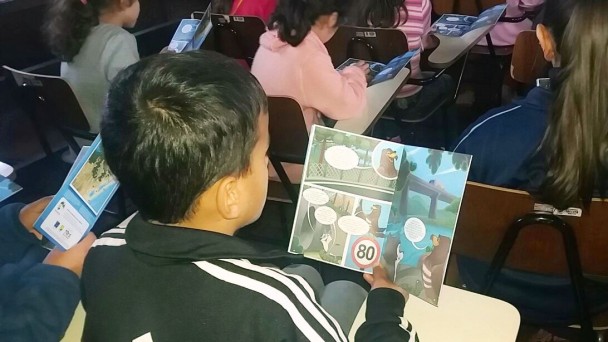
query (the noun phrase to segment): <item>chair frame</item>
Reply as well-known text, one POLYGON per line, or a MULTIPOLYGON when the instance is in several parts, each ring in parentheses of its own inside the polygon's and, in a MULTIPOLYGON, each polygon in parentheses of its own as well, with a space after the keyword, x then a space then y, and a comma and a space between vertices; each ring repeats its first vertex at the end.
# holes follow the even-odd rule
POLYGON ((597 339, 586 299, 586 292, 584 286, 584 279, 575 235, 572 227, 560 218, 552 214, 537 212, 532 212, 518 218, 510 225, 505 234, 486 274, 486 280, 481 293, 488 296, 490 292, 505 264, 506 260, 518 237, 520 232, 525 229, 534 229, 530 226, 536 226, 541 225, 551 227, 560 233, 564 244, 567 263, 574 296, 578 311, 579 318, 581 326, 581 337, 586 341, 591 341, 597 339))
POLYGON ((212 14, 211 18, 213 26, 212 34, 213 38, 213 49, 230 57, 236 59, 242 59, 246 61, 249 67, 251 67, 255 54, 259 45, 259 38, 266 30, 266 25, 261 18, 253 16, 241 16, 218 14, 212 14), (235 45, 238 51, 223 51, 222 47, 225 43, 220 39, 225 33, 231 37, 230 42, 235 45), (260 27, 264 29, 253 32, 253 37, 249 37, 251 33, 243 34, 246 32, 260 27), (255 38, 255 42, 243 41, 248 38, 255 38))

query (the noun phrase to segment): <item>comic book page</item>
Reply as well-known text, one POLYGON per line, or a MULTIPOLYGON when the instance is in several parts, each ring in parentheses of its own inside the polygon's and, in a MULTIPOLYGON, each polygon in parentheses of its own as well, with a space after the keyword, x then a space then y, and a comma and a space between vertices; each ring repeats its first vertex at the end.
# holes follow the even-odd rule
POLYGON ((495 25, 503 14, 506 8, 506 4, 501 4, 486 10, 479 15, 479 17, 473 16, 454 14, 443 14, 432 26, 432 31, 437 34, 445 36, 456 37, 460 37, 473 30, 485 26, 495 25))
POLYGON ((443 280, 457 216, 467 177, 470 156, 399 144, 313 125, 289 249, 289 252, 302 255, 309 258, 355 270, 369 273, 376 264, 382 263, 396 283, 417 296, 436 305, 440 286, 443 280), (441 282, 435 283, 436 278, 441 278, 441 282))
MULTIPOLYGON (((404 68, 410 61, 413 56, 418 53, 419 49, 416 49, 408 52, 396 57, 386 64, 369 61, 363 61, 368 64, 370 70, 369 77, 368 87, 390 80, 396 77, 400 70, 404 68)), ((353 58, 349 58, 336 69, 338 71, 342 70, 346 67, 362 61, 358 59, 353 58)))

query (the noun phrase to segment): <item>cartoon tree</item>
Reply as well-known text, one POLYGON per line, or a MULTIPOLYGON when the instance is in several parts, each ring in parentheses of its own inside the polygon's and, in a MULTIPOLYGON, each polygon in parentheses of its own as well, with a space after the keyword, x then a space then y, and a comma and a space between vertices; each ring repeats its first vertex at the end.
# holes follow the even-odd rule
POLYGON ((441 166, 442 158, 443 151, 429 149, 429 154, 426 159, 426 162, 432 174, 436 174, 440 167, 441 166))
POLYGON ((452 162, 454 166, 457 170, 467 171, 470 163, 470 158, 469 156, 457 153, 453 153, 452 156, 452 162))
POLYGON ((330 132, 327 131, 322 129, 318 129, 315 131, 315 135, 314 137, 315 141, 321 144, 320 149, 319 159, 318 164, 322 164, 324 160, 324 155, 327 148, 327 143, 329 139, 331 136, 330 132))
POLYGON ((447 206, 445 208, 446 211, 451 212, 456 214, 460 205, 461 199, 459 198, 457 198, 454 200, 447 206))

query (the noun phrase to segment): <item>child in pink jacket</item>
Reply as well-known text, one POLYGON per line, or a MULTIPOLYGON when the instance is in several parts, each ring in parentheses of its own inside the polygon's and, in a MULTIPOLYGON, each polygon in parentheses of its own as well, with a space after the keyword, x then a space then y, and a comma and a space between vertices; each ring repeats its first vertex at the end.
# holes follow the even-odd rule
MULTIPOLYGON (((532 29, 532 22, 527 19, 521 22, 515 23, 499 22, 490 33, 492 39, 492 43, 496 46, 510 46, 515 44, 515 41, 519 33, 523 31, 532 29)), ((534 7, 543 4, 545 0, 506 0, 507 8, 505 16, 508 17, 519 17, 523 15, 525 11, 519 7, 521 5, 534 7)), ((483 38, 478 44, 483 46, 487 45, 487 41, 483 38)))
POLYGON ((288 96, 298 101, 303 109, 304 117, 308 131, 313 124, 323 124, 322 115, 335 120, 349 119, 361 115, 366 106, 367 66, 350 66, 339 72, 335 70, 327 50, 324 45, 336 32, 340 15, 346 12, 349 1, 331 0, 280 0, 277 8, 271 19, 269 27, 271 30, 260 36, 260 46, 254 59, 251 71, 259 81, 268 96, 288 96))
MULTIPOLYGON (((251 72, 258 79, 268 96, 283 96, 295 98, 302 107, 304 118, 308 132, 313 124, 323 125, 322 115, 335 120, 349 119, 361 115, 366 107, 366 93, 367 83, 366 76, 369 71, 367 64, 350 66, 339 72, 334 69, 331 59, 324 44, 336 33, 340 16, 347 12, 350 2, 345 0, 280 0, 276 10, 271 18, 269 26, 270 30, 260 37, 260 45, 253 62, 251 72)), ((303 166, 294 164, 282 164, 292 183, 300 183, 303 166)), ((275 171, 270 169, 270 179, 278 180, 275 171)))

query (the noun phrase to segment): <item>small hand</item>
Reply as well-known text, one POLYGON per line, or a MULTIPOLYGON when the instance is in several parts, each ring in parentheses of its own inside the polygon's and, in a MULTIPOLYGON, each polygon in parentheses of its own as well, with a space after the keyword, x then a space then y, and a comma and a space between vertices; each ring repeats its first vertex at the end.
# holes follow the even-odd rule
POLYGON ((378 265, 373 268, 373 274, 364 274, 364 278, 371 286, 371 290, 379 288, 386 288, 393 289, 401 293, 405 297, 406 303, 410 295, 404 289, 398 286, 390 280, 386 271, 382 266, 378 265))
POLYGON ((53 196, 48 196, 31 203, 22 208, 19 214, 19 219, 21 223, 26 229, 29 232, 35 235, 39 239, 43 238, 34 228, 33 226, 35 222, 42 213, 49 203, 52 200, 53 196))
POLYGON ((44 260, 43 263, 46 264, 53 265, 65 268, 75 273, 80 277, 82 271, 84 260, 89 250, 96 239, 95 235, 92 233, 88 233, 80 242, 68 250, 64 252, 56 248, 51 251, 44 260))

